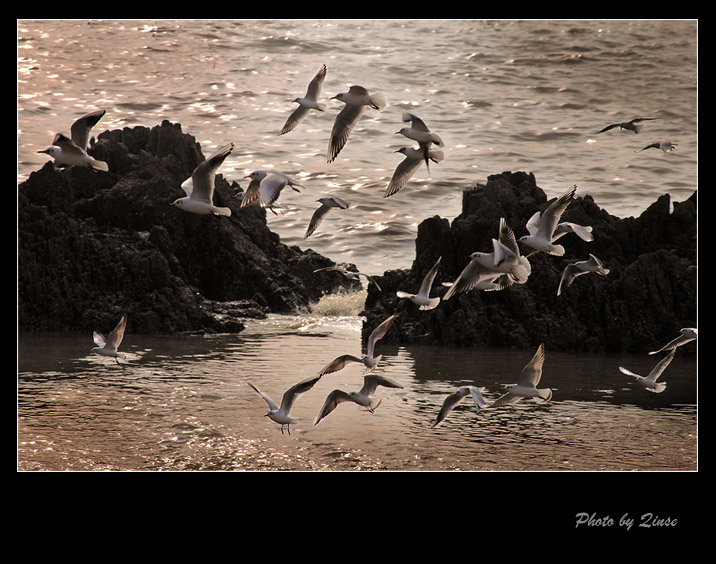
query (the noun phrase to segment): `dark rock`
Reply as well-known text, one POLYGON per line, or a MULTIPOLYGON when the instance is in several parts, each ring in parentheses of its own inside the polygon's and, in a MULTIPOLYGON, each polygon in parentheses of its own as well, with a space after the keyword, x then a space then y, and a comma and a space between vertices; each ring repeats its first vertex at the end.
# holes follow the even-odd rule
POLYGON ((551 350, 631 351, 641 352, 658 348, 676 336, 681 327, 696 326, 696 289, 697 267, 696 244, 696 191, 686 202, 675 202, 671 214, 669 194, 662 195, 638 218, 617 218, 600 209, 588 194, 574 198, 561 220, 593 226, 594 241, 586 242, 571 233, 559 240, 567 250, 562 258, 539 253, 529 258, 532 270, 526 285, 514 285, 500 292, 473 291, 458 295, 429 311, 420 311, 413 303, 396 297, 397 289, 416 293, 425 274, 439 257, 443 258, 430 296, 442 296, 446 290, 440 283, 454 281, 474 251, 492 251, 491 239, 497 236, 500 217, 504 217, 518 238, 527 234, 526 223, 535 211, 543 211, 550 202, 531 174, 508 172, 488 177, 487 185, 478 185, 463 192, 463 211, 451 224, 441 217, 431 217, 419 224, 414 262, 411 269, 387 271, 378 281, 384 292, 369 291, 365 309, 364 337, 383 319, 396 311, 400 314, 382 342, 475 346, 483 345, 530 349, 542 342, 551 350), (557 290, 563 269, 571 262, 588 259, 589 252, 600 258, 611 271, 606 277, 589 274, 580 277, 558 297, 557 290))
POLYGON ((103 132, 90 150, 94 157, 109 163, 109 173, 74 167, 56 171, 49 162, 18 187, 18 317, 20 330, 72 330, 91 331, 99 327, 111 327, 126 312, 133 333, 234 332, 242 330, 241 318, 264 316, 267 312, 292 313, 309 307, 326 293, 360 290, 360 284, 343 277, 320 277, 313 274, 314 269, 335 264, 311 250, 285 246, 267 227, 265 211, 256 206, 239 208, 241 186, 216 175, 214 203, 231 208, 231 217, 188 214, 169 204, 184 194, 179 186, 204 158, 198 143, 178 125, 164 121, 160 126, 127 128, 103 132))

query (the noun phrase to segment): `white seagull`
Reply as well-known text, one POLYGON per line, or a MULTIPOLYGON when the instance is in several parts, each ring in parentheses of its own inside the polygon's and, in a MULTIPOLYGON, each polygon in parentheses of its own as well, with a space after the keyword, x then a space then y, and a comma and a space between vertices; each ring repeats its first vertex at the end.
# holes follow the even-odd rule
POLYGON ((382 291, 381 287, 378 284, 372 277, 366 274, 360 272, 354 271, 350 271, 346 269, 339 267, 333 266, 325 267, 314 270, 314 274, 315 273, 323 271, 336 271, 341 273, 349 279, 352 280, 359 280, 361 276, 365 277, 368 281, 374 284, 379 291, 382 291))
POLYGON ((109 169, 107 162, 97 160, 87 154, 85 150, 78 146, 70 139, 61 133, 57 133, 54 138, 51 146, 37 152, 46 154, 50 156, 54 159, 53 166, 56 168, 70 166, 86 166, 92 169, 107 172, 109 169))
POLYGON ((604 268, 603 263, 597 257, 590 253, 590 259, 573 263, 568 265, 563 272, 557 292, 557 296, 561 295, 562 290, 570 286, 576 277, 592 272, 604 276, 609 273, 609 269, 604 268))
MULTIPOLYGON (((588 242, 594 240, 591 226, 583 226, 575 223, 567 222, 559 222, 557 225, 553 234, 552 242, 554 242, 568 233, 573 233, 580 237, 583 240, 588 242)), ((538 221, 538 216, 535 221, 538 221)))
POLYGON ((333 390, 327 397, 316 419, 314 425, 316 425, 336 408, 339 404, 347 401, 351 401, 363 407, 368 411, 372 413, 378 408, 382 400, 375 401, 371 396, 374 394, 378 386, 394 388, 403 388, 400 384, 382 376, 374 374, 368 374, 364 376, 364 382, 362 388, 357 392, 345 392, 339 389, 333 390))
POLYGON ((344 102, 345 106, 336 117, 330 136, 327 157, 327 162, 333 162, 345 145, 353 128, 362 116, 368 106, 381 111, 388 105, 385 95, 380 92, 373 94, 369 94, 368 90, 361 86, 352 85, 347 93, 340 93, 331 98, 344 102))
POLYGON ((431 427, 435 427, 466 397, 471 395, 478 414, 482 407, 484 407, 486 403, 481 393, 484 391, 484 387, 465 386, 461 386, 454 392, 446 397, 434 423, 431 427))
POLYGON ((677 144, 670 141, 658 141, 653 143, 652 143, 639 150, 635 150, 635 152, 640 152, 645 150, 649 148, 655 148, 660 149, 664 152, 670 152, 676 149, 677 144))
POLYGON ((250 183, 243 195, 241 202, 240 207, 244 207, 252 204, 258 201, 261 207, 268 208, 273 208, 283 189, 288 186, 296 192, 300 192, 297 187, 305 187, 285 174, 275 171, 258 170, 251 173, 244 178, 251 178, 250 183))
POLYGON ((676 347, 671 352, 660 361, 651 371, 647 377, 641 376, 621 366, 618 369, 623 373, 635 377, 638 383, 645 387, 647 391, 655 393, 661 393, 666 387, 666 383, 656 381, 661 375, 673 359, 676 352, 676 347))
POLYGON ((504 386, 507 392, 493 403, 492 407, 516 402, 523 398, 533 398, 541 400, 543 402, 549 401, 552 397, 552 390, 548 388, 539 389, 536 387, 541 379, 544 360, 545 359, 544 344, 542 343, 529 363, 523 369, 517 384, 509 384, 504 386))
POLYGON ((531 266, 528 259, 520 254, 514 234, 504 219, 500 218, 499 239, 492 239, 493 253, 474 252, 470 256, 470 261, 464 268, 443 297, 444 302, 454 295, 475 289, 500 290, 516 282, 521 284, 526 282, 531 272, 531 266), (507 273, 511 284, 504 284, 504 279, 500 278, 507 273))
POLYGON ((353 362, 363 364, 367 370, 372 370, 376 368, 383 355, 374 356, 374 351, 376 342, 383 337, 397 316, 397 313, 389 317, 376 327, 369 336, 367 343, 366 354, 359 358, 355 356, 347 354, 337 357, 322 369, 319 373, 320 376, 338 371, 345 367, 349 362, 353 362))
POLYGON ((397 133, 402 135, 419 143, 420 151, 429 173, 429 149, 433 143, 441 147, 444 146, 442 139, 436 134, 430 131, 430 130, 421 118, 414 114, 404 111, 402 117, 403 122, 411 122, 411 126, 402 128, 397 133))
POLYGON ((175 205, 185 211, 199 215, 211 214, 227 216, 231 216, 231 210, 227 207, 216 207, 213 203, 215 173, 233 149, 233 142, 220 148, 212 155, 197 166, 192 173, 191 182, 187 179, 181 186, 187 196, 176 200, 170 205, 175 205))
POLYGON ((326 65, 324 64, 309 84, 305 97, 294 98, 293 102, 298 103, 298 106, 289 117, 279 134, 280 135, 287 133, 295 129, 302 120, 313 110, 322 112, 326 110, 326 106, 318 102, 318 98, 326 75, 326 65))
MULTIPOLYGON (((406 156, 396 168, 392 176, 384 196, 386 198, 398 192, 410 179, 415 173, 420 166, 424 158, 424 154, 421 150, 410 147, 402 147, 396 151, 406 156)), ((443 151, 430 149, 428 151, 428 158, 437 164, 444 159, 444 155, 443 151)))
POLYGON ((72 124, 70 137, 71 137, 73 143, 86 152, 89 144, 89 142, 91 129, 99 122, 106 112, 105 110, 96 110, 85 115, 79 118, 72 124))
POLYGON ((116 327, 111 332, 106 339, 102 333, 95 331, 93 333, 93 341, 97 346, 90 351, 103 356, 113 357, 119 365, 118 358, 125 358, 125 354, 117 352, 122 341, 127 323, 127 316, 123 315, 116 327))
POLYGON ((538 251, 544 252, 553 255, 560 256, 564 255, 565 250, 563 246, 553 244, 553 240, 556 228, 563 213, 571 202, 574 196, 577 186, 574 185, 548 206, 544 213, 537 212, 530 219, 527 224, 527 228, 530 234, 526 236, 521 237, 519 241, 538 251))
POLYGON ((313 387, 320 378, 320 376, 312 376, 292 386, 285 391, 283 395, 280 408, 265 394, 250 382, 249 384, 264 400, 269 405, 269 410, 265 415, 275 422, 281 425, 281 433, 284 434, 284 427, 285 425, 290 436, 290 424, 298 422, 298 419, 290 417, 290 413, 296 398, 296 396, 309 390, 313 387))
POLYGON ((440 301, 440 297, 430 298, 430 293, 434 279, 437 273, 441 261, 441 257, 439 257, 434 265, 425 276, 422 282, 419 290, 417 294, 412 294, 402 291, 397 291, 396 294, 400 299, 408 299, 418 306, 420 310, 430 310, 436 308, 440 301))
POLYGON ((330 210, 337 207, 341 209, 347 209, 350 205, 339 197, 333 196, 319 198, 317 201, 322 205, 315 210, 310 221, 304 238, 309 237, 316 229, 330 210))
POLYGON ((617 127, 621 130, 633 131, 634 133, 638 134, 643 127, 640 123, 642 121, 659 119, 657 118, 653 118, 637 117, 627 122, 623 122, 611 124, 605 127, 596 133, 602 133, 617 127))
POLYGON ((697 328, 681 328, 680 331, 680 335, 671 341, 663 347, 655 351, 648 353, 651 355, 670 350, 674 349, 687 343, 693 340, 697 339, 697 328))

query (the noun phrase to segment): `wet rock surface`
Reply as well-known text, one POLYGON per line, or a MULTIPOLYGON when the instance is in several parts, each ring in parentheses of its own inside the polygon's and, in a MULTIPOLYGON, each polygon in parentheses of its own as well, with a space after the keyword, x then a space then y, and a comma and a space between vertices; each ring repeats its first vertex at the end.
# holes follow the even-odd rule
MULTIPOLYGON (((497 237, 500 217, 504 217, 517 238, 527 234, 526 223, 535 211, 544 211, 549 201, 531 173, 507 172, 489 177, 486 184, 464 191, 462 213, 452 222, 437 216, 424 220, 418 228, 415 259, 411 269, 389 271, 377 279, 384 292, 369 287, 365 310, 364 337, 386 317, 396 312, 400 315, 380 343, 425 344, 464 346, 496 346, 520 349, 533 348, 543 341, 548 350, 575 350, 641 352, 656 349, 676 336, 681 327, 696 326, 697 309, 696 192, 686 201, 672 203, 668 194, 662 195, 637 218, 618 218, 599 208, 590 195, 577 193, 560 220, 593 227, 594 240, 589 243, 570 233, 559 239, 567 251, 560 257, 539 253, 530 257, 531 271, 528 281, 497 292, 474 291, 454 296, 431 311, 420 311, 412 302, 396 297, 397 289, 416 294, 423 278, 439 257, 443 258, 430 296, 443 296, 447 288, 440 283, 454 281, 475 251, 492 252, 491 239, 497 237), (598 257, 610 271, 607 277, 589 273, 579 277, 557 297, 557 290, 563 270, 571 262, 588 259, 590 253, 598 257)), ((524 256, 532 250, 521 245, 524 256)))
POLYGON ((180 125, 164 121, 160 126, 127 128, 102 132, 89 152, 97 159, 109 163, 109 173, 74 167, 56 170, 50 161, 18 187, 18 329, 36 331, 112 329, 122 315, 127 313, 132 333, 237 332, 243 329, 242 319, 274 313, 293 313, 308 308, 325 294, 360 289, 360 284, 343 277, 323 277, 312 274, 315 269, 334 265, 333 261, 312 251, 286 246, 266 225, 266 211, 256 206, 240 208, 240 184, 226 180, 219 169, 215 183, 214 203, 232 209, 231 217, 187 213, 169 204, 184 195, 180 186, 205 157, 194 137, 183 132, 180 125))

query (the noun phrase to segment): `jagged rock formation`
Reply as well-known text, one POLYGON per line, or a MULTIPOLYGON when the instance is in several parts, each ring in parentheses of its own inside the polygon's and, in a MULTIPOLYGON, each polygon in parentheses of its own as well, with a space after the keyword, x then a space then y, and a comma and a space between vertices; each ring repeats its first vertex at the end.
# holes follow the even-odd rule
MULTIPOLYGON (((504 217, 518 238, 527 234, 526 223, 535 211, 544 211, 548 204, 545 193, 538 187, 533 174, 507 172, 489 177, 486 185, 479 184, 463 193, 463 212, 451 223, 437 216, 424 220, 418 228, 415 259, 411 270, 390 270, 378 279, 383 292, 370 288, 365 309, 365 334, 391 313, 401 314, 381 343, 413 343, 464 346, 488 345, 531 349, 543 341, 549 350, 640 351, 654 350, 677 335, 681 327, 697 325, 696 191, 687 201, 670 205, 670 196, 665 193, 637 218, 617 218, 600 209, 589 195, 578 193, 563 215, 562 220, 593 227, 594 241, 586 242, 571 233, 559 240, 566 250, 564 257, 536 254, 529 258, 532 270, 527 283, 496 292, 473 291, 456 296, 431 311, 419 311, 415 305, 394 295, 397 290, 416 292, 426 272, 442 257, 431 296, 443 296, 446 290, 440 283, 454 281, 474 251, 492 252, 491 239, 497 236, 500 217, 504 217), (606 277, 592 274, 581 276, 558 297, 557 290, 563 270, 572 261, 589 259, 589 252, 600 258, 611 271, 606 277)), ((532 249, 522 248, 525 255, 532 249)))
POLYGON ((160 126, 127 128, 103 132, 90 151, 95 158, 109 163, 109 173, 74 167, 56 171, 50 161, 18 187, 18 318, 20 330, 90 330, 113 327, 122 314, 127 314, 132 333, 235 332, 244 328, 240 318, 262 316, 268 312, 287 313, 307 308, 324 294, 359 289, 360 284, 342 277, 321 277, 313 274, 314 269, 335 264, 313 251, 285 246, 266 224, 266 211, 256 206, 240 208, 239 184, 225 180, 220 170, 216 177, 214 200, 217 205, 230 207, 232 216, 204 216, 184 212, 169 204, 184 194, 179 186, 205 157, 194 137, 181 131, 181 125, 164 121, 160 126))

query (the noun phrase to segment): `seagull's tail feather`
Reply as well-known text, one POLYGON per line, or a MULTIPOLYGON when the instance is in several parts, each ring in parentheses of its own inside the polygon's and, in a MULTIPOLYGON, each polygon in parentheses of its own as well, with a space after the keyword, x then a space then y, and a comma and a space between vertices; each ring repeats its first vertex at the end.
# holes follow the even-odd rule
POLYGON ((549 254, 556 256, 562 256, 565 254, 565 250, 563 246, 561 245, 553 245, 551 250, 550 250, 549 254))
POLYGON ((92 159, 89 164, 90 164, 91 168, 102 171, 107 172, 109 171, 109 167, 107 163, 103 161, 95 160, 97 159, 92 159))
POLYGON ((231 216, 231 210, 227 207, 214 207, 212 211, 215 215, 231 216))
POLYGON ((544 402, 550 401, 552 397, 552 390, 548 388, 544 388, 546 389, 537 389, 538 395, 536 396, 544 402))
POLYGON ((320 103, 316 105, 316 110, 323 112, 326 111, 327 108, 325 104, 320 103))
POLYGON ((385 94, 381 92, 377 92, 370 95, 370 99, 371 105, 374 109, 381 111, 387 107, 387 99, 385 94))
POLYGON ((655 393, 659 393, 663 392, 666 387, 666 383, 658 383, 653 387, 647 387, 646 389, 651 392, 655 393))
POLYGON ((431 299, 427 305, 423 305, 418 308, 421 310, 429 310, 433 309, 438 306, 439 303, 441 299, 440 297, 436 297, 431 299))

